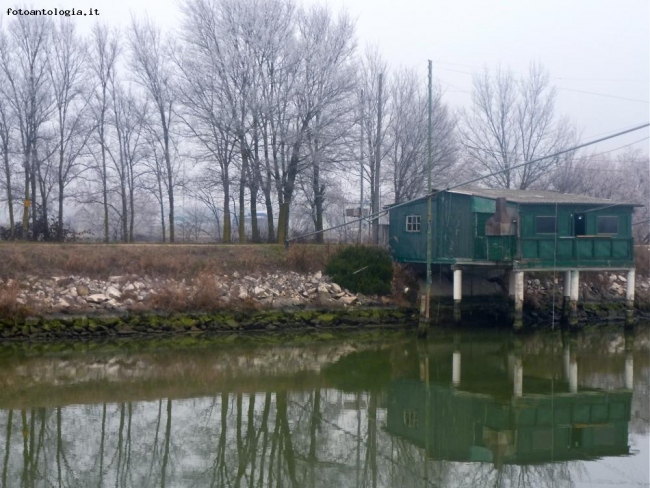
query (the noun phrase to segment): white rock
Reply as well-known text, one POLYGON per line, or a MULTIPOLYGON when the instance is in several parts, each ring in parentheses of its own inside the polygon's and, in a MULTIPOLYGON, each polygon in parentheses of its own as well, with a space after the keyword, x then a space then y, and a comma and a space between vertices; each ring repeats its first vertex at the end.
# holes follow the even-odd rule
POLYGON ((627 282, 627 281, 626 277, 625 277, 621 275, 619 275, 618 278, 621 282, 627 282))
POLYGON ((334 283, 332 283, 331 288, 332 292, 335 294, 341 293, 342 289, 341 288, 338 284, 334 283))
POLYGON ((322 278, 322 273, 319 271, 314 274, 314 279, 319 280, 322 278))
POLYGON ((123 291, 128 292, 128 291, 132 291, 136 289, 134 285, 130 283, 131 284, 126 285, 123 289, 123 291))
POLYGON ((85 297, 87 302, 94 303, 101 303, 105 302, 109 300, 109 297, 104 294, 103 294, 97 293, 99 294, 93 294, 86 297, 85 297))
POLYGON ((267 291, 263 288, 258 286, 256 286, 253 291, 253 293, 257 296, 261 296, 266 295, 265 292, 267 291))
POLYGON ((59 298, 57 305, 63 308, 67 308, 70 307, 70 303, 64 299, 63 298, 59 298))
POLYGON ((106 295, 113 299, 118 299, 122 297, 122 293, 116 288, 117 287, 109 286, 106 291, 106 295))
POLYGON ((358 298, 355 296, 345 296, 343 297, 342 297, 338 300, 340 301, 346 305, 352 305, 358 301, 358 298))
POLYGON ((232 277, 236 279, 240 278, 240 274, 236 271, 232 274, 232 277))
POLYGON ((110 276, 108 280, 109 282, 114 283, 118 283, 122 281, 123 280, 123 276, 110 276))
POLYGON ((240 286, 239 291, 238 298, 243 299, 249 298, 248 297, 248 293, 245 288, 241 287, 240 286))
POLYGON ((317 287, 317 291, 320 293, 329 293, 329 288, 325 285, 322 284, 317 287))

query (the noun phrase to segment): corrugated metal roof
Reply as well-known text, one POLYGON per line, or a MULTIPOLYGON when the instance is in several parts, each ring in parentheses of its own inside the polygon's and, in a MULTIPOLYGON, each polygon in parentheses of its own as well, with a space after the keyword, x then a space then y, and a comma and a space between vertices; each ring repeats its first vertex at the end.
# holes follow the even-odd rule
POLYGON ((455 193, 464 194, 493 199, 504 197, 509 201, 524 204, 529 203, 542 204, 546 203, 571 204, 619 205, 627 205, 640 207, 644 205, 634 202, 591 197, 591 196, 569 194, 542 190, 489 189, 460 187, 449 191, 455 193))

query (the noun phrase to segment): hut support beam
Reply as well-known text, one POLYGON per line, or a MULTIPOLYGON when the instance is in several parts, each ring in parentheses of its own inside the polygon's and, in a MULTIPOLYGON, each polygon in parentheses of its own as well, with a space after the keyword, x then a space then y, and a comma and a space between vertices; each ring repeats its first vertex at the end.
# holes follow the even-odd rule
POLYGON ((570 357, 569 376, 569 389, 570 393, 577 393, 578 389, 578 369, 576 353, 572 352, 570 357))
POLYGON ((458 349, 453 352, 452 367, 452 383, 454 387, 459 387, 461 380, 461 353, 458 349))
POLYGON ((515 397, 521 397, 523 394, 523 364, 522 359, 520 355, 515 355, 514 360, 513 388, 513 393, 515 397))
POLYGON ((570 291, 570 325, 576 325, 578 321, 578 315, 577 306, 579 291, 579 270, 571 270, 570 291))
POLYGON ((520 329, 523 325, 523 312, 524 290, 524 271, 512 271, 514 283, 514 325, 515 329, 520 329))
POLYGON ((563 296, 562 313, 565 319, 568 315, 569 306, 570 302, 571 288, 572 273, 570 270, 564 272, 563 296))
POLYGON ((459 269, 453 269, 453 288, 454 310, 454 318, 455 322, 460 322, 461 318, 461 313, 462 289, 462 271, 459 269))
POLYGON ((627 276, 626 293, 626 324, 630 324, 633 322, 634 314, 635 283, 635 268, 633 268, 628 270, 627 276))

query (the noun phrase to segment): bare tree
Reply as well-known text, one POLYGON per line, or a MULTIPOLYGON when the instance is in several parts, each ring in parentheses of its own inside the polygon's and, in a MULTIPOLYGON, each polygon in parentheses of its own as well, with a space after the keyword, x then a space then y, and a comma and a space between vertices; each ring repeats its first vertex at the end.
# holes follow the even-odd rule
POLYGON ((532 63, 527 79, 516 80, 511 72, 499 68, 494 76, 487 71, 474 78, 473 105, 469 111, 461 111, 463 121, 461 132, 467 160, 477 174, 486 176, 485 183, 492 187, 525 189, 536 183, 549 171, 573 155, 557 156, 522 168, 512 169, 515 165, 552 154, 568 147, 575 141, 575 131, 566 119, 555 120, 555 90, 549 86, 549 75, 543 67, 532 63))
MULTIPOLYGON (((388 75, 388 68, 376 47, 367 48, 361 71, 361 82, 364 93, 363 125, 364 125, 366 164, 363 165, 363 178, 367 180, 369 184, 370 213, 375 214, 380 211, 382 182, 381 165, 383 159, 390 150, 390 143, 387 137, 387 128, 391 126, 390 114, 387 110, 390 92, 384 88, 384 81, 388 75)), ((372 222, 372 232, 373 242, 377 242, 379 234, 379 221, 376 217, 372 222)))
MULTIPOLYGON (((403 70, 394 74, 391 85, 390 103, 388 109, 391 113, 391 121, 387 129, 387 137, 390 141, 390 150, 387 155, 388 171, 392 176, 392 187, 395 202, 400 203, 422 195, 426 192, 427 170, 428 172, 427 154, 428 100, 422 85, 415 72, 403 70)), ((455 132, 455 121, 442 101, 442 92, 438 86, 432 95, 432 178, 435 185, 447 185, 452 178, 450 170, 456 162, 458 150, 458 144, 455 132)))
POLYGON ((99 172, 102 189, 103 219, 104 242, 109 242, 109 215, 108 192, 108 173, 106 156, 108 140, 107 130, 107 120, 110 103, 109 85, 115 76, 116 64, 119 53, 118 33, 111 35, 106 27, 96 23, 92 32, 92 54, 90 58, 96 84, 94 102, 92 106, 96 123, 97 134, 101 152, 101 158, 99 162, 99 172))
POLYGON ((156 109, 156 128, 159 133, 156 138, 160 142, 166 178, 165 183, 169 208, 169 240, 172 244, 175 240, 174 227, 174 191, 177 185, 176 176, 176 166, 172 163, 171 146, 171 127, 173 120, 175 97, 172 85, 172 78, 173 74, 170 60, 163 46, 160 30, 148 20, 139 23, 133 18, 129 38, 131 53, 131 64, 136 79, 143 87, 151 98, 156 109))
POLYGON ((51 95, 47 70, 47 46, 52 32, 52 23, 48 18, 43 16, 32 18, 25 16, 18 16, 8 27, 8 39, 0 44, 0 68, 4 72, 5 82, 0 89, 18 120, 25 178, 24 193, 24 205, 22 223, 22 236, 27 237, 29 225, 29 208, 32 207, 32 224, 35 228, 38 217, 36 207, 37 166, 39 162, 36 152, 40 130, 51 114, 51 95))
MULTIPOLYGON (((10 238, 14 239, 16 235, 14 217, 14 198, 12 188, 12 178, 14 169, 11 156, 15 126, 16 121, 9 105, 0 92, 0 152, 2 156, 3 173, 7 202, 9 218, 9 226, 10 238)), ((0 43, 6 42, 6 37, 0 32, 0 43)), ((3 73, 0 70, 0 85, 4 84, 3 73)), ((0 53, 4 48, 0 47, 0 53)))
POLYGON ((303 56, 299 76, 300 83, 296 85, 294 127, 288 142, 288 159, 282 175, 282 195, 278 223, 278 242, 284 242, 287 237, 290 209, 294 194, 296 177, 300 170, 304 142, 309 131, 316 131, 320 121, 319 116, 348 98, 354 89, 354 74, 351 63, 355 48, 354 37, 354 26, 347 16, 341 15, 336 20, 326 8, 315 7, 300 17, 298 24, 299 38, 299 49, 303 56))
POLYGON ((58 195, 57 241, 63 240, 63 207, 66 188, 73 180, 77 173, 81 157, 91 133, 87 117, 89 98, 87 91, 88 79, 85 69, 87 58, 86 46, 75 33, 74 23, 63 18, 53 32, 51 47, 51 54, 48 58, 49 71, 54 97, 56 142, 58 163, 56 172, 58 195))

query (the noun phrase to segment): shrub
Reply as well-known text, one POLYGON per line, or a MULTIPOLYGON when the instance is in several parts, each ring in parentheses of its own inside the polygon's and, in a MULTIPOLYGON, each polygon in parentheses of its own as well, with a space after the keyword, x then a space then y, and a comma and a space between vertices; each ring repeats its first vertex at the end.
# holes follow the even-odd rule
POLYGON ((389 253, 384 249, 366 246, 352 246, 343 249, 332 257, 324 270, 335 282, 351 291, 360 293, 386 295, 390 294, 393 268, 389 253))

